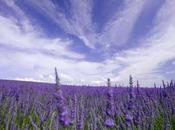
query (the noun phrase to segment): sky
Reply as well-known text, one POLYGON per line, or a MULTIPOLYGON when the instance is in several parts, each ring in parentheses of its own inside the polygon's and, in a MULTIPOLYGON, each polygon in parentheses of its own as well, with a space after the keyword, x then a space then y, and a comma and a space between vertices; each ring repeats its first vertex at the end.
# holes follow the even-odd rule
POLYGON ((0 79, 6 79, 47 82, 54 82, 54 68, 57 67, 58 73, 62 84, 89 85, 102 85, 106 84, 106 79, 111 78, 112 84, 123 85, 128 85, 129 74, 133 75, 134 83, 139 79, 141 86, 152 87, 154 82, 160 85, 162 80, 169 81, 175 78, 175 0, 24 0, 0 0, 0 79))

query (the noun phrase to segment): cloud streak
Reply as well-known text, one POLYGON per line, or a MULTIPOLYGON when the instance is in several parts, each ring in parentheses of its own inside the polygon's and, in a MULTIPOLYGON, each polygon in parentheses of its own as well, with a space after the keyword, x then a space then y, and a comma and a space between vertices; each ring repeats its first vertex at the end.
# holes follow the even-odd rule
POLYGON ((124 3, 123 8, 112 17, 106 24, 101 34, 100 35, 100 43, 104 44, 104 46, 108 47, 112 46, 113 47, 119 46, 123 46, 123 44, 126 44, 128 39, 129 39, 130 35, 131 32, 136 21, 136 20, 140 14, 140 13, 146 2, 145 0, 139 1, 141 0, 133 0, 135 1, 125 0, 124 3))
POLYGON ((105 49, 107 47, 112 46, 120 46, 126 43, 129 37, 129 35, 131 31, 138 16, 142 10, 143 7, 146 1, 144 0, 143 1, 137 0, 132 1, 128 0, 125 0, 124 3, 123 7, 110 19, 108 21, 104 26, 101 32, 97 32, 95 24, 92 21, 92 15, 93 1, 89 0, 84 0, 80 1, 78 0, 70 1, 70 8, 68 13, 70 17, 66 17, 66 13, 62 11, 60 6, 55 4, 51 1, 44 0, 41 4, 39 1, 30 1, 29 4, 31 4, 37 10, 42 14, 50 18, 61 27, 64 31, 68 33, 76 36, 82 40, 86 46, 92 49, 94 49, 98 46, 100 46, 105 49))
POLYGON ((175 27, 173 23, 175 22, 174 7, 173 9, 174 2, 169 0, 165 2, 156 15, 153 22, 153 26, 148 33, 135 41, 137 46, 133 48, 130 44, 129 39, 140 14, 143 10, 143 8, 147 1, 135 0, 133 1, 125 0, 118 12, 117 12, 105 23, 100 32, 97 32, 95 23, 93 22, 92 15, 94 4, 92 0, 75 0, 65 3, 68 9, 64 9, 61 5, 48 0, 38 1, 25 1, 26 5, 30 6, 41 15, 45 17, 50 21, 54 22, 57 26, 61 28, 63 32, 69 34, 65 39, 58 36, 55 38, 49 38, 43 31, 41 27, 37 23, 33 24, 32 20, 22 8, 14 0, 10 0, 3 2, 17 15, 0 15, 0 57, 1 61, 0 68, 1 71, 0 78, 24 79, 53 82, 54 80, 54 76, 52 72, 55 65, 60 71, 60 75, 63 83, 76 84, 105 84, 106 78, 111 77, 114 83, 121 83, 127 84, 128 76, 129 74, 133 74, 134 78, 139 80, 146 86, 151 86, 155 82, 159 82, 163 79, 169 80, 169 77, 159 73, 162 68, 162 65, 175 58, 175 39, 173 35, 175 32, 175 27), (88 61, 85 56, 90 55, 90 52, 82 52, 81 54, 72 50, 71 46, 77 44, 83 44, 94 53, 98 52, 99 55, 106 56, 101 62, 94 56, 97 61, 88 61), (83 43, 79 43, 69 35, 72 35, 80 39, 83 43), (118 48, 127 46, 127 49, 121 50, 118 48), (115 48, 115 52, 110 51, 115 48))
POLYGON ((171 1, 167 1, 162 7, 160 11, 157 15, 155 21, 154 20, 155 25, 151 32, 145 37, 138 41, 141 43, 141 46, 134 49, 132 49, 125 51, 118 56, 117 54, 115 57, 116 61, 117 59, 125 64, 129 65, 122 70, 118 73, 118 75, 119 79, 124 80, 125 78, 125 82, 127 78, 126 78, 128 74, 133 74, 137 79, 141 79, 144 84, 148 84, 149 85, 155 81, 160 82, 161 79, 166 79, 166 77, 164 77, 164 74, 156 73, 159 72, 162 65, 175 58, 175 53, 174 55, 175 49, 175 39, 173 35, 175 32, 175 27, 173 24, 175 19, 175 15, 173 14, 174 10, 172 6, 173 2, 171 1), (168 12, 167 10, 168 7, 168 12), (168 21, 166 20, 169 19, 168 21))

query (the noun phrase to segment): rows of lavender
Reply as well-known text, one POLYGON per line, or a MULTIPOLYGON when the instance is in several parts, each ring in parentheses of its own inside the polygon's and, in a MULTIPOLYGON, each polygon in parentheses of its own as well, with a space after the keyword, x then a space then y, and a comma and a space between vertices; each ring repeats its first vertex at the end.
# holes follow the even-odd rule
POLYGON ((125 88, 115 87, 111 87, 110 79, 107 80, 107 87, 85 87, 81 86, 77 87, 73 86, 61 86, 60 83, 59 78, 56 71, 56 85, 52 86, 44 86, 46 87, 40 86, 36 87, 32 86, 21 86, 17 85, 11 86, 5 86, 0 84, 0 130, 109 130, 107 129, 114 130, 175 130, 175 82, 171 81, 170 83, 163 83, 162 87, 155 86, 154 88, 141 88, 138 82, 134 84, 131 75, 129 81, 129 87, 125 88))

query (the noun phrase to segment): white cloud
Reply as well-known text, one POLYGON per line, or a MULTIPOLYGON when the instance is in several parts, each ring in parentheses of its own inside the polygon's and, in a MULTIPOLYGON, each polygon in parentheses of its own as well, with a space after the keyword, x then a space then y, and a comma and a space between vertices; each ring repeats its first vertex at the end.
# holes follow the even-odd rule
POLYGON ((175 15, 173 14, 174 10, 172 1, 167 1, 160 11, 157 15, 155 23, 155 26, 149 34, 144 38, 140 40, 141 46, 138 47, 133 49, 127 50, 121 53, 116 55, 113 62, 126 64, 126 67, 125 67, 119 72, 116 80, 126 82, 128 79, 128 75, 131 74, 137 79, 140 79, 146 85, 150 85, 154 83, 152 82, 159 82, 160 84, 161 79, 166 79, 163 74, 158 73, 161 66, 163 64, 175 58, 175 53, 174 55, 175 49, 175 40, 174 35, 175 31, 175 27, 173 24, 175 21, 175 15), (167 10, 168 7, 168 12, 167 10))
POLYGON ((108 21, 104 27, 99 39, 101 44, 105 45, 109 45, 108 47, 108 49, 110 45, 114 46, 123 46, 127 41, 130 35, 134 25, 144 6, 146 2, 145 0, 125 0, 124 3, 123 8, 118 12, 108 21))
MULTIPOLYGON (((59 57, 62 56, 66 56, 72 58, 78 59, 82 59, 84 56, 81 54, 79 54, 69 50, 67 46, 71 44, 71 41, 64 41, 58 38, 53 39, 45 38, 43 37, 41 33, 31 28, 29 32, 27 31, 23 32, 23 30, 21 30, 21 26, 13 20, 0 16, 0 24, 1 28, 0 33, 0 45, 3 46, 7 46, 12 47, 18 49, 26 49, 31 50, 31 54, 33 52, 41 53, 46 52, 51 55, 54 55, 59 57)), ((29 28, 32 25, 28 25, 29 28)))
MULTIPOLYGON (((163 74, 159 74, 159 69, 163 63, 175 58, 175 40, 174 36, 175 32, 175 15, 172 13, 175 12, 173 6, 175 2, 166 0, 166 2, 157 15, 154 23, 155 25, 151 32, 139 41, 138 42, 140 43, 138 47, 122 51, 107 59, 103 62, 90 62, 83 60, 84 55, 69 50, 68 47, 72 41, 68 40, 63 40, 59 38, 51 39, 46 37, 37 27, 33 27, 26 17, 24 13, 19 13, 20 16, 25 17, 25 21, 21 20, 19 25, 15 18, 0 16, 0 27, 1 25, 0 34, 0 57, 1 61, 0 68, 1 70, 0 77, 4 76, 15 79, 17 77, 21 79, 45 81, 54 82, 54 75, 53 68, 57 67, 60 75, 62 83, 79 84, 94 84, 98 85, 106 83, 106 78, 111 78, 113 82, 128 84, 128 74, 133 74, 134 79, 139 79, 143 85, 152 85, 154 81, 158 82, 162 79, 166 79, 163 74), (64 57, 69 57, 68 59, 64 57)), ((71 7, 72 15, 71 19, 67 19, 64 13, 58 11, 59 7, 55 7, 55 5, 49 1, 44 0, 40 5, 37 1, 31 1, 31 4, 47 15, 66 31, 69 33, 76 35, 85 41, 86 45, 91 48, 95 48, 95 42, 99 40, 104 43, 104 47, 108 43, 117 43, 118 38, 122 38, 119 41, 123 43, 129 36, 136 19, 143 7, 145 1, 126 1, 126 5, 122 11, 117 15, 110 19, 104 28, 105 31, 100 34, 96 34, 95 29, 91 20, 92 1, 80 1, 82 2, 73 1, 71 7), (123 33, 119 31, 123 29, 123 33), (82 10, 82 12, 78 11, 82 10)), ((15 9, 17 13, 21 11, 12 1, 11 7, 15 9)))
POLYGON ((16 78, 13 80, 26 81, 38 82, 42 82, 42 81, 31 78, 16 78))
POLYGON ((69 17, 66 17, 66 15, 62 10, 61 12, 61 7, 58 6, 60 5, 56 5, 52 2, 47 0, 44 0, 42 3, 38 1, 33 0, 28 2, 30 4, 43 15, 48 17, 52 19, 60 27, 66 32, 72 34, 76 36, 82 40, 86 46, 92 49, 97 49, 96 47, 100 45, 104 49, 106 49, 107 44, 110 48, 111 45, 120 46, 126 43, 137 18, 142 10, 143 7, 146 1, 144 0, 135 0, 133 1, 129 0, 125 0, 124 3, 123 8, 118 12, 116 12, 112 18, 108 20, 108 21, 104 26, 101 32, 96 33, 96 27, 92 20, 92 15, 93 1, 91 0, 83 0, 79 1, 79 0, 70 1, 70 5, 69 12, 70 12, 69 17))
POLYGON ((77 1, 79 0, 70 1, 71 3, 71 5, 69 9, 70 11, 70 18, 68 18, 65 16, 67 15, 62 12, 61 11, 61 7, 58 6, 60 5, 55 5, 52 1, 44 0, 41 2, 33 0, 29 1, 29 3, 37 10, 42 14, 50 18, 56 23, 66 32, 74 35, 81 39, 85 44, 87 46, 91 48, 94 48, 94 44, 91 40, 95 40, 95 35, 91 19, 92 18, 91 14, 92 6, 92 2, 91 0, 87 0, 77 1))

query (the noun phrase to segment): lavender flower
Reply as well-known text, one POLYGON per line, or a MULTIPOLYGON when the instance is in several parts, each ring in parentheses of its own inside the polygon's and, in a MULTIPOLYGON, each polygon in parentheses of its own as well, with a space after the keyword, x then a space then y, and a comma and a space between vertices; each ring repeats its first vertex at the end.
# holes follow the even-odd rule
POLYGON ((114 127, 115 123, 113 119, 111 118, 107 118, 105 121, 105 126, 109 128, 110 128, 114 127))
POLYGON ((137 96, 141 95, 140 94, 140 85, 138 79, 137 81, 137 96))
POLYGON ((77 96, 75 94, 72 100, 72 104, 71 115, 72 122, 76 123, 74 122, 76 122, 76 118, 77 106, 77 96))
POLYGON ((166 87, 164 80, 162 80, 163 89, 164 88, 166 87))
POLYGON ((84 126, 84 119, 83 121, 84 115, 82 111, 80 114, 80 118, 77 124, 77 129, 75 130, 83 130, 84 126))
POLYGON ((107 117, 105 121, 105 126, 109 128, 115 127, 113 126, 115 125, 114 116, 115 113, 114 106, 113 91, 113 89, 111 87, 110 79, 108 78, 107 82, 108 88, 107 98, 106 113, 107 117))
POLYGON ((82 99, 81 98, 80 107, 80 116, 77 123, 76 130, 83 130, 84 128, 84 108, 82 103, 82 99))
POLYGON ((60 89, 61 84, 60 86, 60 80, 57 73, 57 69, 55 67, 56 82, 56 93, 55 91, 54 96, 57 102, 57 109, 58 115, 58 119, 60 123, 63 127, 67 127, 67 126, 71 125, 71 121, 69 117, 67 107, 66 107, 64 99, 61 88, 60 89))
POLYGON ((130 113, 128 112, 125 116, 125 121, 130 123, 131 121, 132 123, 133 118, 132 113, 130 113))
POLYGON ((133 99, 135 95, 134 96, 133 85, 133 79, 131 75, 130 74, 129 81, 129 86, 130 84, 129 88, 130 92, 129 95, 129 99, 132 100, 133 99))
POLYGON ((128 128, 131 129, 132 124, 133 120, 133 111, 134 107, 133 98, 135 97, 133 91, 133 80, 131 75, 130 74, 129 81, 130 87, 129 88, 130 92, 129 90, 129 100, 127 106, 127 111, 125 115, 125 120, 128 128))
POLYGON ((76 93, 73 97, 72 102, 71 117, 72 124, 76 124, 74 126, 74 128, 76 130, 77 116, 77 98, 76 93))

